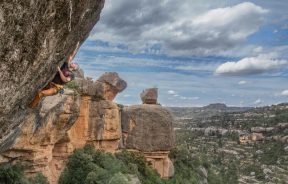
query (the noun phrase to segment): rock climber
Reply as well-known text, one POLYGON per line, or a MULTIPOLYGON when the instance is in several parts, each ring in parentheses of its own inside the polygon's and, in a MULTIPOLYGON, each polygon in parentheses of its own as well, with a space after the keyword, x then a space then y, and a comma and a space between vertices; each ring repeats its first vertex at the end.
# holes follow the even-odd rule
POLYGON ((72 61, 77 52, 77 51, 79 47, 79 42, 78 42, 75 49, 68 59, 61 67, 61 69, 58 65, 57 69, 58 71, 51 82, 48 83, 48 85, 38 92, 34 98, 34 99, 29 105, 30 108, 34 108, 37 107, 41 99, 46 96, 51 96, 63 91, 63 85, 75 79, 75 74, 72 72, 75 71, 78 69, 78 65, 76 63, 72 63, 72 61))

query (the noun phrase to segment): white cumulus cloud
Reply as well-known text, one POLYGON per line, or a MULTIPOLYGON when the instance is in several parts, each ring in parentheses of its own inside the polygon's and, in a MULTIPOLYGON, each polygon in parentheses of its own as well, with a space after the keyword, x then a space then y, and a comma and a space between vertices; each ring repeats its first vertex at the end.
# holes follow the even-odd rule
POLYGON ((247 81, 242 81, 244 80, 240 81, 239 80, 238 84, 241 85, 247 84, 247 81))
POLYGON ((171 95, 176 95, 177 93, 173 90, 168 90, 167 93, 171 95))
POLYGON ((222 75, 247 75, 263 73, 269 71, 273 70, 278 69, 286 65, 288 65, 288 61, 286 60, 275 59, 275 55, 273 54, 267 54, 263 55, 259 55, 258 57, 254 57, 244 58, 239 61, 235 62, 227 62, 221 65, 216 69, 215 74, 222 75))
POLYGON ((281 92, 281 95, 284 96, 288 96, 288 90, 285 90, 281 92))
POLYGON ((254 105, 258 106, 259 105, 260 105, 264 102, 260 99, 257 99, 254 103, 254 105))

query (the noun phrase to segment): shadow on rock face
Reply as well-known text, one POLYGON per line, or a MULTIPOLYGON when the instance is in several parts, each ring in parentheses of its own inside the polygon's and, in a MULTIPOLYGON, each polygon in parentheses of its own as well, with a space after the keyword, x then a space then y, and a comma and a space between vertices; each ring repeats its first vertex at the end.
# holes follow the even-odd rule
POLYGON ((75 0, 63 1, 56 0, 46 1, 41 0, 27 1, 15 1, 5 0, 0 2, 0 61, 1 59, 0 70, 1 75, 0 80, 0 146, 2 148, 7 138, 15 137, 17 127, 23 122, 26 106, 30 103, 37 91, 45 86, 54 76, 57 70, 57 66, 61 65, 73 51, 78 41, 81 43, 88 37, 89 33, 99 19, 101 10, 104 4, 104 0, 90 1, 92 0, 83 0, 79 1, 75 0))

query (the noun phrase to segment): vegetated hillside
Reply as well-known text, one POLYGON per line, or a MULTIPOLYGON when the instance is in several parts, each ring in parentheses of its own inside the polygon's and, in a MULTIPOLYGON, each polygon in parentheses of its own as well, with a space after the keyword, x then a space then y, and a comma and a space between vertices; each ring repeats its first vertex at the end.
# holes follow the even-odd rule
POLYGON ((98 184, 140 184, 190 184, 207 183, 207 177, 214 180, 219 183, 223 183, 225 177, 229 177, 228 173, 224 175, 216 173, 212 170, 208 173, 207 169, 211 167, 211 166, 206 157, 195 157, 189 153, 186 149, 180 146, 176 148, 170 153, 170 157, 174 160, 175 170, 175 175, 168 179, 161 179, 157 172, 149 166, 151 163, 145 161, 144 156, 140 153, 134 152, 130 152, 123 150, 114 154, 107 153, 97 150, 88 145, 82 149, 76 150, 70 158, 66 168, 61 175, 59 182, 59 184, 68 184, 72 183, 75 184, 89 184, 93 183, 98 184))
MULTIPOLYGON (((190 119, 181 119, 182 113, 177 113, 177 111, 173 111, 177 119, 174 125, 177 129, 176 130, 177 145, 186 149, 189 153, 195 157, 207 157, 207 162, 211 164, 207 171, 217 173, 218 175, 213 175, 216 179, 211 180, 211 173, 208 179, 208 183, 288 183, 288 103, 281 104, 264 107, 261 107, 243 111, 233 112, 222 112, 212 116, 209 115, 196 117, 192 115, 190 119), (228 175, 231 177, 224 177, 228 175)), ((219 110, 216 105, 216 109, 208 111, 213 112, 219 110)), ((192 110, 188 107, 187 111, 192 110)))

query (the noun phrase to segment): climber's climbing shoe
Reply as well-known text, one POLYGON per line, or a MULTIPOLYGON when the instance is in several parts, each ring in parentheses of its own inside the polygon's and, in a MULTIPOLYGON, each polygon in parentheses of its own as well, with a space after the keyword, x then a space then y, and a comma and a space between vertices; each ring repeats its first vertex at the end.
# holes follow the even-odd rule
POLYGON ((60 94, 64 94, 64 89, 60 89, 59 92, 60 94))

